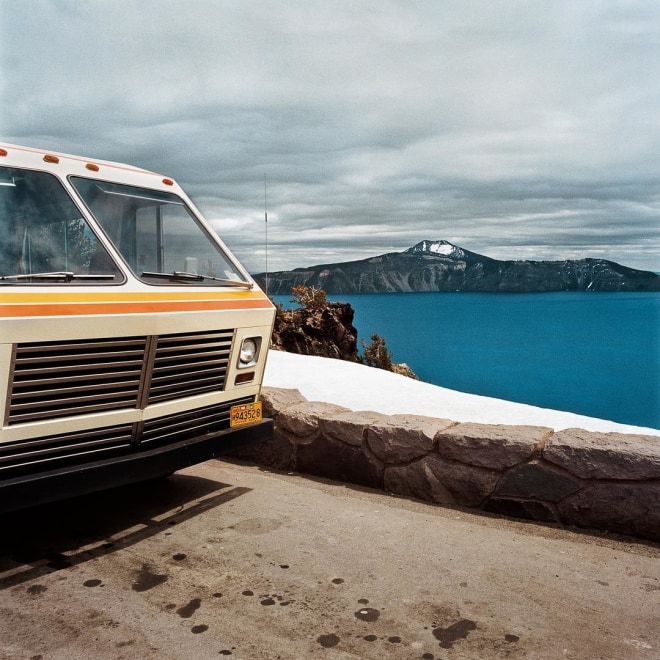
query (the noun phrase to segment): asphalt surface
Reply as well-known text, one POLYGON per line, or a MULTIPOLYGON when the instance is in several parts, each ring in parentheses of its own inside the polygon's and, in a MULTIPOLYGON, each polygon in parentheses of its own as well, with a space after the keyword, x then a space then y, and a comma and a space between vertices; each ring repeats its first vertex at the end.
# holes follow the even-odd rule
POLYGON ((418 503, 371 491, 214 460, 164 480, 0 517, 0 657, 41 659, 114 658, 421 658, 495 658, 660 659, 660 545, 596 535, 418 503))

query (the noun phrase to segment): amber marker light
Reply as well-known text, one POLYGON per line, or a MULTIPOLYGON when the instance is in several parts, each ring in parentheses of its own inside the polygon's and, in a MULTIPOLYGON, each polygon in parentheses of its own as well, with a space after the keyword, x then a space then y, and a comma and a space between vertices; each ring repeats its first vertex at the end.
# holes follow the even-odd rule
POLYGON ((59 163, 59 158, 56 156, 51 154, 48 154, 44 155, 43 160, 48 163, 52 163, 57 164, 59 163))
POLYGON ((255 372, 245 372, 247 373, 242 373, 236 376, 234 383, 236 385, 253 381, 255 376, 255 372))
POLYGON ((89 170, 91 171, 98 172, 99 170, 99 166, 93 163, 88 163, 84 166, 89 170))
POLYGON ((0 156, 7 156, 8 154, 7 150, 0 148, 0 156))
POLYGON ((161 181, 166 185, 171 186, 174 184, 173 180, 172 180, 168 178, 165 178, 161 181))

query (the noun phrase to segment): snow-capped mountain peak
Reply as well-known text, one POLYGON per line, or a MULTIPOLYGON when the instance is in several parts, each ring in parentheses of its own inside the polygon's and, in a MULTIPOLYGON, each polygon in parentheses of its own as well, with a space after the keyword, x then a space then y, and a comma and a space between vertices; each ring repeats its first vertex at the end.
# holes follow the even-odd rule
POLYGON ((465 256, 464 252, 460 247, 456 246, 446 240, 434 241, 423 240, 414 246, 408 249, 407 252, 415 254, 432 254, 457 258, 461 258, 465 256))

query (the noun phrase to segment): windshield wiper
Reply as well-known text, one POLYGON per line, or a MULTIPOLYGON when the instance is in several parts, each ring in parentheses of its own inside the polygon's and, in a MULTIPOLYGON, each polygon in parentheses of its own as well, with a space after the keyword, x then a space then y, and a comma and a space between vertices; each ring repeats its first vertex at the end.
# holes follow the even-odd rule
POLYGON ((241 288, 253 289, 254 285, 249 282, 220 278, 212 276, 204 275, 182 271, 173 271, 172 273, 150 272, 142 272, 141 277, 149 277, 173 280, 188 280, 201 282, 208 280, 216 281, 223 285, 241 288))
POLYGON ((91 281, 106 280, 114 280, 116 275, 110 274, 79 274, 67 271, 56 271, 51 272, 24 274, 4 275, 0 275, 0 281, 15 281, 31 279, 58 280, 62 280, 69 282, 76 280, 87 280, 91 281))

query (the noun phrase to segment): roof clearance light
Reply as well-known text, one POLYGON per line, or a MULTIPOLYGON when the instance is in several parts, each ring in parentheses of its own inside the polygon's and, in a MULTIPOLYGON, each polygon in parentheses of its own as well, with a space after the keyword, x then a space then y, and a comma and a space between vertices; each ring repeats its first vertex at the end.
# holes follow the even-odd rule
POLYGON ((56 156, 51 154, 48 154, 44 155, 43 160, 48 163, 53 163, 55 164, 59 163, 59 158, 56 156))
POLYGON ((89 170, 91 171, 98 172, 99 170, 99 166, 93 163, 88 163, 84 166, 89 170))
POLYGON ((0 156, 7 156, 8 154, 7 150, 0 148, 0 156))
POLYGON ((173 180, 172 180, 168 178, 165 178, 161 181, 166 185, 171 186, 174 184, 173 180))

